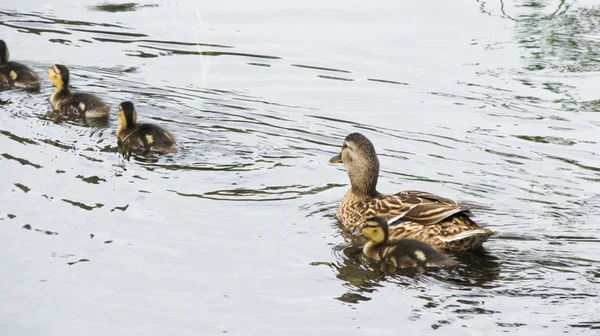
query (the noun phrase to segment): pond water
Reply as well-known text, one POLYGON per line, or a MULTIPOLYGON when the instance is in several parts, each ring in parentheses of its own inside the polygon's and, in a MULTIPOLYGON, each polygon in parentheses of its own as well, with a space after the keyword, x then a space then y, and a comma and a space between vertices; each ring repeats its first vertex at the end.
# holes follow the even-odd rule
POLYGON ((0 37, 8 43, 12 59, 27 63, 44 78, 41 93, 0 92, 0 274, 0 323, 3 335, 257 335, 383 335, 445 333, 452 335, 593 333, 600 329, 600 164, 598 137, 600 124, 600 9, 594 1, 347 1, 164 1, 124 4, 74 0, 48 4, 35 0, 21 0, 0 4, 0 37), (461 266, 422 274, 386 273, 359 261, 360 250, 343 239, 333 213, 350 185, 343 167, 328 164, 347 134, 359 131, 373 141, 381 160, 380 192, 418 189, 492 208, 475 214, 479 223, 502 233, 486 242, 484 252, 453 255, 461 266), (48 99, 53 91, 44 70, 56 62, 70 67, 73 88, 101 95, 114 109, 107 126, 91 127, 50 121, 48 99), (176 135, 182 151, 156 160, 124 159, 116 153, 116 108, 123 99, 136 103, 139 120, 160 124, 176 135))

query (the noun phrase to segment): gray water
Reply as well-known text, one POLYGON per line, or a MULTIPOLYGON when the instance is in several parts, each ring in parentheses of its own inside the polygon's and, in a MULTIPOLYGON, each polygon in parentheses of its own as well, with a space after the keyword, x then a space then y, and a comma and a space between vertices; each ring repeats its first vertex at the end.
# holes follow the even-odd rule
POLYGON ((167 1, 121 4, 74 0, 53 3, 24 0, 0 4, 0 37, 8 43, 12 58, 31 65, 43 78, 43 89, 35 94, 13 91, 0 93, 0 326, 2 335, 376 335, 420 334, 479 335, 509 332, 522 335, 595 334, 600 327, 600 163, 598 137, 600 121, 600 9, 594 1, 260 1, 167 1), (343 239, 333 214, 350 183, 342 167, 328 164, 348 133, 359 131, 373 140, 381 161, 380 191, 390 193, 413 188, 492 208, 477 212, 478 223, 502 233, 486 242, 484 252, 455 255, 460 267, 417 274, 385 272, 360 261, 360 250, 343 239), (56 62, 70 67, 74 89, 100 94, 114 109, 107 126, 91 127, 48 120, 48 98, 53 91, 44 70, 56 62), (139 158, 126 161, 116 153, 116 106, 125 99, 136 103, 139 121, 159 123, 177 136, 182 151, 153 160, 139 158))

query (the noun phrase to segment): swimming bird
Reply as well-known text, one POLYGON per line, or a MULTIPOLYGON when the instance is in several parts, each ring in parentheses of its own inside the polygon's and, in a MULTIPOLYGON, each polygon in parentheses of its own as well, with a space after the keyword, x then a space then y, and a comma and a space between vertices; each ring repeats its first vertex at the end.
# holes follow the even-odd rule
POLYGON ((175 152, 177 149, 174 137, 171 133, 154 124, 137 124, 137 114, 133 103, 126 101, 119 105, 118 119, 120 123, 119 127, 116 133, 118 140, 118 144, 120 151, 125 158, 129 159, 132 152, 143 154, 154 152, 162 153, 175 152))
POLYGON ((378 262, 382 261, 390 264, 397 268, 432 267, 445 267, 458 265, 458 263, 426 243, 418 240, 410 239, 402 239, 395 241, 390 241, 387 221, 381 217, 373 217, 365 220, 360 229, 353 234, 358 235, 362 235, 368 239, 367 243, 363 246, 363 252, 367 258, 373 261, 378 262))
POLYGON ((470 207, 461 204, 455 201, 426 192, 410 190, 391 195, 385 195, 376 190, 379 172, 379 161, 372 142, 366 137, 359 133, 352 133, 345 138, 341 153, 331 158, 329 163, 343 163, 351 182, 351 187, 340 204, 335 216, 339 219, 346 229, 352 232, 358 229, 360 224, 367 218, 379 216, 388 221, 391 240, 411 238, 425 242, 437 248, 456 251, 481 248, 482 244, 496 232, 481 227, 471 219, 470 207))
POLYGON ((9 60, 9 51, 6 43, 2 40, 0 40, 0 91, 8 89, 17 88, 30 91, 39 91, 41 82, 39 76, 32 70, 23 64, 9 60))
POLYGON ((52 85, 56 87, 56 91, 51 96, 50 101, 52 108, 62 114, 69 115, 78 115, 82 118, 88 119, 93 118, 104 118, 108 116, 111 107, 105 103, 102 99, 95 95, 81 92, 73 92, 69 89, 70 79, 70 73, 65 65, 55 64, 46 70, 52 85))

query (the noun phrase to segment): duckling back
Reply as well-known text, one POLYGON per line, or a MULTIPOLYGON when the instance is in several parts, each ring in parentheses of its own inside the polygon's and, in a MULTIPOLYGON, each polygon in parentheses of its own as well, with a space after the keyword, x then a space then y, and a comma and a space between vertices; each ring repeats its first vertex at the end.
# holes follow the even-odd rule
POLYGON ((7 62, 7 63, 0 65, 0 78, 3 78, 2 88, 16 88, 33 91, 36 91, 40 89, 41 82, 39 76, 33 71, 23 64, 15 62, 7 62))
POLYGON ((167 153, 176 151, 176 144, 173 135, 169 132, 156 125, 150 124, 137 124, 133 129, 120 129, 117 131, 118 143, 121 153, 127 158, 134 152, 143 154, 149 152, 167 153))
POLYGON ((424 242, 412 239, 403 239, 390 244, 389 244, 383 248, 381 252, 383 260, 392 263, 395 267, 400 268, 427 267, 445 267, 457 265, 457 262, 453 260, 443 253, 424 242))
POLYGON ((102 99, 94 95, 86 93, 73 93, 68 103, 77 108, 80 113, 85 113, 85 118, 102 118, 108 116, 110 110, 110 106, 105 103, 102 99))

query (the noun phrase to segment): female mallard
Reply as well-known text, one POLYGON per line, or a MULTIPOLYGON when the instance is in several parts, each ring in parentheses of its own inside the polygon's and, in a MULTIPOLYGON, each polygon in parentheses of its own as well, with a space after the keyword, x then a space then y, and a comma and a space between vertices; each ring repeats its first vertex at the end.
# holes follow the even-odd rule
POLYGON ((69 70, 63 65, 55 64, 47 70, 51 83, 57 88, 50 100, 52 108, 60 113, 66 113, 70 114, 75 112, 83 118, 103 118, 108 116, 110 108, 103 100, 94 95, 87 93, 72 92, 69 88, 69 70))
POLYGON ((352 133, 345 138, 341 153, 330 159, 330 163, 343 163, 351 182, 351 189, 347 192, 336 213, 336 217, 340 220, 345 227, 351 231, 357 230, 365 218, 380 216, 387 220, 390 226, 391 240, 410 238, 423 241, 438 248, 457 251, 480 248, 483 243, 495 232, 478 226, 471 218, 470 208, 455 201, 425 192, 417 191, 405 191, 392 195, 386 195, 379 193, 376 189, 379 171, 379 162, 373 145, 370 140, 360 133, 352 133))
POLYGON ((137 115, 133 103, 125 101, 119 105, 118 119, 120 123, 119 127, 116 133, 118 140, 118 145, 122 154, 128 159, 132 152, 144 154, 151 152, 159 152, 164 153, 176 151, 176 144, 173 135, 169 132, 153 124, 136 124, 137 115))
POLYGON ((430 267, 444 267, 457 265, 457 262, 451 259, 447 256, 426 243, 418 240, 410 239, 402 239, 395 241, 390 241, 388 225, 385 219, 381 217, 373 217, 367 219, 361 227, 355 234, 358 235, 362 234, 368 240, 362 249, 365 256, 376 262, 384 261, 390 263, 397 268, 430 267))
POLYGON ((39 90, 41 81, 37 74, 26 66, 20 63, 9 61, 9 52, 6 43, 2 40, 0 40, 0 91, 7 89, 16 88, 22 89, 30 91, 35 91, 39 90))

